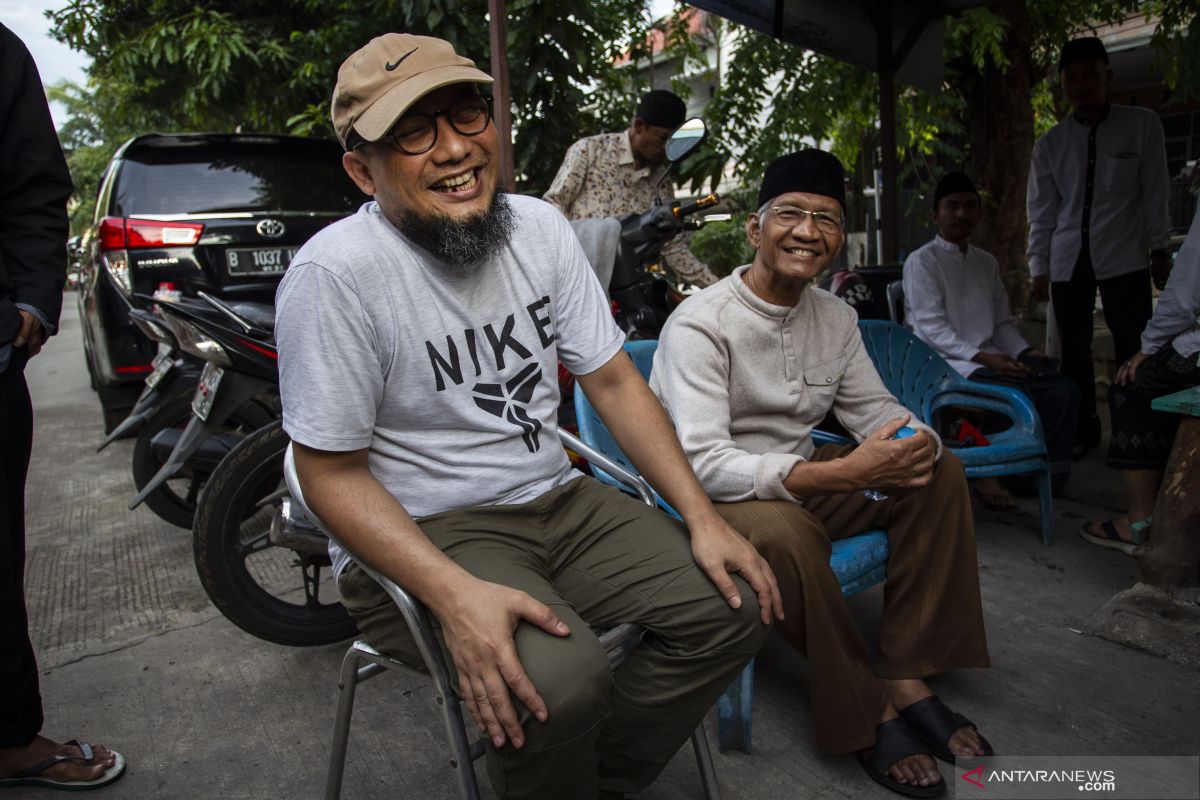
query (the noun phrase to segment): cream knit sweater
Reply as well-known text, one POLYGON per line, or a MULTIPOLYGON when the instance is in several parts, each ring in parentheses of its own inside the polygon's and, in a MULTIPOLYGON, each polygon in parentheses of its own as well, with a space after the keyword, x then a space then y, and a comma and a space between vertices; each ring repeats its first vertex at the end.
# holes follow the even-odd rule
MULTIPOLYGON (((770 498, 802 502, 787 491, 782 482, 797 462, 808 459, 814 451, 811 432, 830 410, 857 442, 888 421, 910 413, 887 391, 864 348, 853 309, 829 293, 811 286, 804 290, 795 306, 776 306, 757 297, 742 279, 746 267, 686 300, 669 318, 656 351, 650 384, 672 418, 683 448, 708 495, 718 503, 770 498)), ((930 430, 913 416, 910 426, 930 430)))

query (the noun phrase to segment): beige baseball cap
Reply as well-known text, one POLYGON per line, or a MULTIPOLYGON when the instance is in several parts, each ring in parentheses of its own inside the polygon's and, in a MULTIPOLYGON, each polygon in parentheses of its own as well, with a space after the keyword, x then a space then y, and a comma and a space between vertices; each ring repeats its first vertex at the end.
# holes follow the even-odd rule
POLYGON ((428 92, 456 83, 492 83, 492 78, 476 68, 473 61, 456 54, 449 42, 435 38, 408 34, 390 33, 374 39, 350 56, 340 67, 331 105, 332 122, 339 140, 344 147, 352 130, 367 141, 376 141, 386 134, 407 109, 428 92))

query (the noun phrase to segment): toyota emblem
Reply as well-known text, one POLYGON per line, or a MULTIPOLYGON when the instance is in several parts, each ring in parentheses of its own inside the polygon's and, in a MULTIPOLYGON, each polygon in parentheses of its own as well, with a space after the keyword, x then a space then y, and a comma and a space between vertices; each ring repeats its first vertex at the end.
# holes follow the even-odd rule
POLYGON ((284 224, 279 220, 267 218, 262 220, 257 223, 256 228, 257 232, 261 235, 268 238, 278 238, 283 235, 286 229, 284 224))

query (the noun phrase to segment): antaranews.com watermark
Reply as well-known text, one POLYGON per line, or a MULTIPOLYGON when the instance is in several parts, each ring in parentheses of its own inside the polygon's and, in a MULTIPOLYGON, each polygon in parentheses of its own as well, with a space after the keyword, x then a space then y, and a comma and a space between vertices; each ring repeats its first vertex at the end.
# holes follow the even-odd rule
POLYGON ((959 760, 954 770, 953 789, 955 798, 963 800, 1079 800, 1094 798, 1109 800, 1200 800, 1200 756, 1173 757, 1168 756, 995 756, 969 760, 959 760))

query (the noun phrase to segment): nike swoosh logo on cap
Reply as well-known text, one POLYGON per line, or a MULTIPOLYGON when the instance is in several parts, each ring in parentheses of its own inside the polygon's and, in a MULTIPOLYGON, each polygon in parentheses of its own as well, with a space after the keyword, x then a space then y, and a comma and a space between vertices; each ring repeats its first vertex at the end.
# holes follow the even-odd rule
POLYGON ((413 50, 400 57, 394 62, 385 64, 385 69, 388 71, 394 71, 403 61, 414 53, 420 48, 414 48, 413 50))

